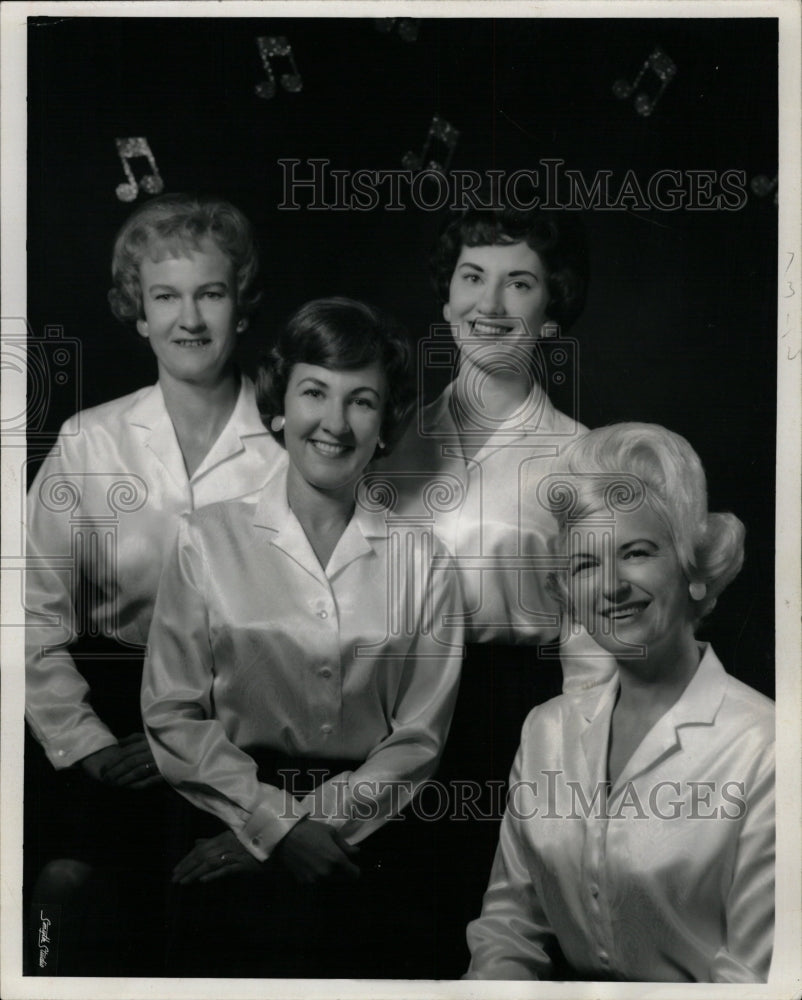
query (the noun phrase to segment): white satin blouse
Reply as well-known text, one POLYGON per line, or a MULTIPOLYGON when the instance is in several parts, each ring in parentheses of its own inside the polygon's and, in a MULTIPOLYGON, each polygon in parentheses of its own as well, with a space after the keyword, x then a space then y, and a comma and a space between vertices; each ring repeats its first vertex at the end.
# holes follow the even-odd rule
POLYGON ((239 395, 230 419, 191 480, 187 476, 181 451, 158 383, 121 398, 76 414, 63 425, 57 443, 40 469, 29 492, 27 510, 26 635, 26 718, 55 768, 63 768, 100 749, 117 741, 89 704, 89 689, 64 645, 74 639, 79 623, 87 633, 111 637, 140 657, 146 640, 163 562, 174 538, 179 516, 210 503, 240 496, 260 487, 286 460, 285 453, 263 426, 256 406, 253 383, 243 376, 239 395))
MULTIPOLYGON (((433 524, 454 557, 465 601, 466 642, 537 645, 555 640, 560 633, 560 611, 545 586, 549 569, 547 540, 556 530, 556 521, 538 496, 538 486, 555 468, 555 463, 563 448, 587 428, 557 410, 539 386, 515 415, 500 423, 473 458, 464 457, 461 432, 450 408, 455 386, 452 382, 435 401, 422 409, 390 457, 376 464, 374 477, 386 480, 398 512, 433 524), (542 559, 540 569, 532 569, 542 559)), ((565 627, 560 651, 565 690, 594 686, 615 673, 615 662, 590 639, 584 629, 573 635, 565 627)))
POLYGON ((481 914, 466 931, 472 956, 467 978, 509 980, 552 978, 548 947, 555 938, 571 967, 584 979, 672 982, 765 982, 773 947, 774 885, 774 705, 770 700, 727 674, 709 646, 683 695, 646 736, 608 794, 606 809, 599 796, 606 780, 607 743, 618 684, 614 677, 604 688, 578 695, 563 695, 533 710, 523 727, 522 740, 510 778, 511 793, 481 914))
POLYGON ((556 605, 545 589, 546 573, 533 571, 531 557, 546 554, 546 540, 556 527, 552 515, 540 505, 535 494, 538 481, 550 472, 561 449, 586 429, 557 410, 538 386, 518 414, 500 423, 473 458, 463 456, 461 432, 450 409, 454 390, 453 382, 435 401, 423 409, 389 459, 376 465, 376 475, 387 474, 399 511, 430 518, 455 559, 465 596, 467 637, 471 642, 538 643, 558 636, 559 622, 556 605))
POLYGON ((176 546, 165 567, 151 626, 142 689, 143 718, 156 762, 166 779, 192 803, 220 817, 254 856, 261 860, 304 814, 335 826, 350 842, 358 842, 403 808, 436 767, 450 726, 461 667, 462 627, 451 622, 460 609, 457 581, 444 550, 428 530, 387 521, 386 513, 357 508, 324 570, 320 565, 286 495, 286 472, 279 474, 253 499, 210 506, 181 521, 176 546), (294 756, 354 760, 355 767, 333 777, 303 799, 257 779, 256 763, 243 749, 255 747, 294 756))

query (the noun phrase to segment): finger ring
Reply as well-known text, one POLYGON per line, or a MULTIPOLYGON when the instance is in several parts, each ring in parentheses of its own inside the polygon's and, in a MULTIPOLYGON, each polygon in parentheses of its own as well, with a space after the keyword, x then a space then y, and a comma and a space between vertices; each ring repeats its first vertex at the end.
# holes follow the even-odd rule
POLYGON ((225 853, 224 853, 220 855, 220 860, 223 864, 227 861, 228 857, 229 856, 225 853))

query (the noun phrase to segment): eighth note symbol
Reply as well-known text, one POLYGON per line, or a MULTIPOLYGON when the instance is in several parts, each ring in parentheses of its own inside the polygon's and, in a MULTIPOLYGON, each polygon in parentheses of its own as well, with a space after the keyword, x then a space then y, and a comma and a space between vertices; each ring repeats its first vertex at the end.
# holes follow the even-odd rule
POLYGON ((117 186, 115 192, 118 199, 125 202, 130 202, 136 199, 140 190, 148 194, 158 194, 164 189, 164 183, 161 177, 155 160, 146 138, 142 137, 116 139, 116 147, 127 179, 127 183, 122 183, 117 186), (139 157, 146 158, 152 170, 152 174, 146 174, 137 182, 128 160, 139 157))
POLYGON ((287 58, 291 71, 280 76, 280 82, 283 89, 289 92, 296 93, 302 90, 303 82, 297 67, 291 46, 285 36, 263 36, 257 38, 256 42, 267 79, 255 86, 255 93, 261 98, 267 100, 275 96, 276 92, 276 82, 271 60, 277 58, 287 58))
POLYGON ((676 75, 677 71, 676 65, 671 58, 658 47, 651 54, 644 63, 632 84, 625 80, 620 79, 615 82, 612 89, 615 96, 621 100, 629 98, 639 85, 642 78, 648 70, 653 71, 662 83, 652 99, 645 92, 636 93, 634 104, 636 112, 645 118, 652 114, 657 103, 668 85, 676 75))
POLYGON ((433 143, 438 141, 446 148, 447 154, 442 163, 432 158, 426 165, 426 170, 437 171, 447 173, 460 133, 452 124, 434 114, 420 156, 409 150, 402 158, 403 166, 407 169, 417 172, 423 169, 433 143))

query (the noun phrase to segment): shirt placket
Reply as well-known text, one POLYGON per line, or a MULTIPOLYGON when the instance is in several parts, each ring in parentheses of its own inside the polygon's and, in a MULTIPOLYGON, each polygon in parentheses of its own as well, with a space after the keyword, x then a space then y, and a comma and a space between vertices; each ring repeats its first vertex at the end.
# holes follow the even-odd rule
POLYGON ((310 613, 313 617, 315 630, 321 638, 319 644, 322 654, 312 666, 318 695, 316 699, 315 726, 320 744, 339 744, 342 739, 342 667, 339 636, 339 618, 335 601, 331 590, 321 587, 320 592, 308 602, 310 613))
POLYGON ((586 911, 590 916, 590 928, 595 959, 599 966, 605 973, 610 974, 613 967, 614 946, 610 914, 606 875, 609 820, 608 815, 595 815, 590 817, 583 855, 583 892, 586 897, 586 911))

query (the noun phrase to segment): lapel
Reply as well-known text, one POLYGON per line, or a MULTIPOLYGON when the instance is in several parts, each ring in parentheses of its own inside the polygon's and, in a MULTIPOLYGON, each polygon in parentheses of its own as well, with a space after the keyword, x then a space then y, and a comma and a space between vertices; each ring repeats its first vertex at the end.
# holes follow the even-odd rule
POLYGON ((140 428, 145 432, 143 440, 145 445, 159 461, 179 487, 186 489, 188 482, 185 465, 172 422, 166 409, 160 384, 156 383, 134 402, 128 413, 127 419, 129 424, 140 428))
POLYGON ((269 433, 261 421, 256 404, 253 383, 243 375, 236 404, 230 418, 193 476, 193 482, 199 479, 221 463, 245 451, 246 446, 244 440, 251 436, 263 437, 269 433))
POLYGON ((678 700, 657 722, 645 737, 623 769, 615 786, 617 790, 628 781, 632 781, 658 765, 668 757, 683 751, 682 736, 684 728, 713 724, 725 694, 727 676, 720 662, 708 643, 695 674, 678 700))
POLYGON ((270 544, 281 550, 299 566, 325 588, 330 590, 330 580, 356 559, 374 552, 375 548, 369 539, 383 538, 387 535, 383 515, 364 511, 357 505, 353 515, 337 544, 325 570, 321 566, 299 521, 290 508, 287 499, 287 473, 285 468, 269 480, 262 492, 254 512, 254 525, 269 532, 270 544))
POLYGON ((598 687, 577 695, 565 696, 575 698, 576 711, 580 720, 580 741, 586 769, 585 779, 590 789, 607 780, 607 760, 611 717, 619 686, 617 673, 600 688, 598 687))

